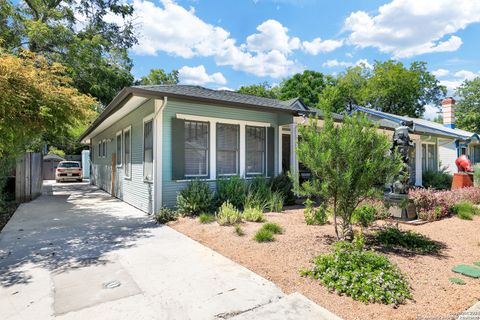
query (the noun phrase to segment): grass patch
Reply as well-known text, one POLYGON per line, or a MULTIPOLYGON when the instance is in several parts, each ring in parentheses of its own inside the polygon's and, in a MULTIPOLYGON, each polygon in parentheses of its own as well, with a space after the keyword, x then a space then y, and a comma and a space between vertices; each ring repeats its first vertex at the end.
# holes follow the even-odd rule
POLYGON ((241 227, 241 226, 237 224, 236 226, 235 224, 234 230, 235 234, 237 234, 239 236, 244 236, 245 234, 245 233, 241 227))
POLYGON ((262 227, 262 228, 259 229, 254 236, 254 240, 258 242, 270 242, 274 241, 274 235, 271 231, 267 230, 262 227))
POLYGON ((456 204, 451 208, 452 212, 458 216, 458 218, 465 220, 472 220, 474 215, 479 215, 480 213, 480 209, 470 202, 464 202, 456 204))
POLYGON ((205 213, 203 213, 199 215, 199 222, 203 224, 206 224, 211 223, 215 221, 215 216, 211 214, 205 213))
POLYGON ((480 267, 480 261, 478 262, 474 262, 473 264, 480 267))
POLYGON ((262 210, 258 208, 246 208, 243 213, 243 219, 247 221, 254 222, 262 222, 266 221, 266 219, 264 214, 262 210))
POLYGON ((390 304, 398 305, 406 300, 412 298, 408 282, 398 268, 385 257, 370 251, 365 251, 361 245, 343 241, 340 241, 334 244, 334 253, 323 254, 315 258, 313 268, 301 271, 301 275, 311 277, 319 281, 330 290, 337 292, 339 294, 344 294, 363 302, 390 304))
POLYGON ((241 222, 242 220, 242 216, 241 214, 230 202, 226 201, 227 202, 223 203, 219 210, 217 217, 217 222, 221 225, 223 226, 228 225, 234 225, 241 222))
POLYGON ((438 253, 442 246, 437 242, 428 238, 428 237, 412 231, 403 231, 393 226, 389 226, 382 229, 374 234, 374 240, 375 242, 388 248, 396 249, 400 248, 415 252, 424 254, 429 253, 438 253))
POLYGON ((463 280, 455 277, 450 277, 449 280, 451 282, 458 285, 464 285, 467 283, 463 280))
POLYGON ((273 234, 282 234, 283 232, 283 228, 277 224, 275 223, 267 223, 262 226, 262 229, 270 232, 273 234))

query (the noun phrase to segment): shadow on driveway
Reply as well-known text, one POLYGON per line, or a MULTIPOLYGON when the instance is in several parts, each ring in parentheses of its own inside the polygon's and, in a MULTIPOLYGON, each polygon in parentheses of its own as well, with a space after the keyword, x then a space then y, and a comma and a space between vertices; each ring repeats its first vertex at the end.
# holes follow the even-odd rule
POLYGON ((46 186, 46 194, 29 203, 22 204, 0 234, 0 286, 7 287, 21 283, 27 283, 31 280, 25 269, 27 264, 51 270, 59 268, 81 267, 90 265, 101 264, 108 262, 104 255, 115 250, 134 246, 137 239, 151 237, 151 229, 160 227, 142 211, 138 210, 98 189, 85 183, 69 184, 55 184, 46 186))

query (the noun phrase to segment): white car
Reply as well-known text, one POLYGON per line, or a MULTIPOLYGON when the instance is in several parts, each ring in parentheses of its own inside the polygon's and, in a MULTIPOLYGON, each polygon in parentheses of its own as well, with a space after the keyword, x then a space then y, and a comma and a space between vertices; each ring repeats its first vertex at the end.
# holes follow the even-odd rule
POLYGON ((57 166, 55 174, 56 182, 73 181, 83 182, 82 170, 80 162, 74 161, 61 161, 57 166))

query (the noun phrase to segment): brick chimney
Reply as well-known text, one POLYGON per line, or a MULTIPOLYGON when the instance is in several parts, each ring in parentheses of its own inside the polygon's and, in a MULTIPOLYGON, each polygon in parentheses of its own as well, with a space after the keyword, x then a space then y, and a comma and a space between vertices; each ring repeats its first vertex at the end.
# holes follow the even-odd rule
POLYGON ((442 104, 443 122, 444 126, 451 128, 455 128, 455 118, 454 109, 455 101, 452 97, 448 97, 442 100, 442 104))

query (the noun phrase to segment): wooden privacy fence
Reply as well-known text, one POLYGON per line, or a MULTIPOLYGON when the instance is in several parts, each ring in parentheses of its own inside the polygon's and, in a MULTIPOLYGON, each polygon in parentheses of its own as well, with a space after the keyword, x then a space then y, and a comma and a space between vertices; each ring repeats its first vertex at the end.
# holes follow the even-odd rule
POLYGON ((43 158, 41 153, 26 152, 16 161, 16 170, 15 189, 16 201, 20 203, 27 202, 32 200, 41 194, 43 181, 42 168, 43 158))

